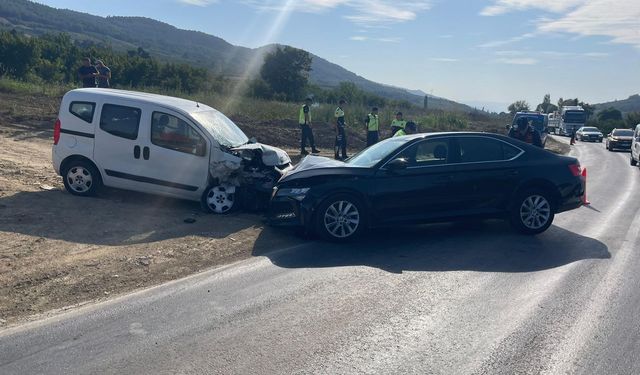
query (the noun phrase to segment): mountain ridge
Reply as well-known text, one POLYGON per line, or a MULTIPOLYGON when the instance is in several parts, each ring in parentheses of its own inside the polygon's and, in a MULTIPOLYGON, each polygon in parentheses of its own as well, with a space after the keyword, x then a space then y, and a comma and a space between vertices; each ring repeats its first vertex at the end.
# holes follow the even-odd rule
MULTIPOLYGON (((259 71, 259 64, 251 66, 250 61, 260 61, 267 52, 274 48, 275 44, 254 48, 236 46, 219 37, 195 30, 184 30, 167 23, 146 17, 134 16, 113 16, 103 17, 67 9, 59 9, 25 0, 0 0, 0 29, 15 29, 20 32, 31 35, 41 35, 47 33, 65 33, 78 42, 108 45, 114 49, 124 51, 141 47, 151 55, 162 60, 172 62, 184 62, 209 69, 213 73, 232 77, 253 76, 259 71)), ((419 94, 423 92, 378 83, 365 78, 319 56, 311 54, 313 60, 310 81, 319 86, 327 88, 336 87, 341 82, 347 81, 352 82, 365 91, 391 99, 408 101, 419 106, 423 105, 424 96, 419 94)), ((454 101, 429 95, 429 108, 465 112, 474 111, 471 107, 454 101)))

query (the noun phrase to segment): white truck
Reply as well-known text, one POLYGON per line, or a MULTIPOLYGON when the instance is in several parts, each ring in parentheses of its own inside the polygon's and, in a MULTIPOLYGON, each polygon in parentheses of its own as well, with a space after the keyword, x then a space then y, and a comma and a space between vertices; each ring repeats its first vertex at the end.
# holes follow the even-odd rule
POLYGON ((558 134, 566 136, 570 136, 576 132, 577 130, 586 125, 587 118, 586 113, 581 106, 564 106, 561 110, 561 116, 558 134))

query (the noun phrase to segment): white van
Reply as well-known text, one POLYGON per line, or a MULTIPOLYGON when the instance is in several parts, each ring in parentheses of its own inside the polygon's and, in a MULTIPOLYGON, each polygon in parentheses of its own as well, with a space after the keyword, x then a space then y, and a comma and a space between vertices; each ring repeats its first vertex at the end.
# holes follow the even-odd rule
POLYGON ((228 118, 213 108, 193 101, 166 96, 119 90, 90 88, 69 91, 63 97, 58 118, 54 126, 53 164, 56 172, 63 177, 65 187, 71 194, 83 196, 92 195, 103 185, 118 188, 199 201, 211 212, 222 213, 231 210, 236 202, 236 188, 256 189, 269 195, 272 187, 282 174, 291 167, 291 160, 283 150, 249 141, 246 135, 228 118))
POLYGON ((630 160, 631 166, 635 166, 639 165, 640 159, 640 124, 637 124, 634 131, 631 147, 631 151, 630 160))

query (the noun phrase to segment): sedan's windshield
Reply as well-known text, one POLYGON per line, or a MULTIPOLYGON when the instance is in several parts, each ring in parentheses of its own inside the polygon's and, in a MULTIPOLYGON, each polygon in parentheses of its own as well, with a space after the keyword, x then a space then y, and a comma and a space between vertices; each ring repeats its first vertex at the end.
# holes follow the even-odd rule
POLYGON ((211 111, 206 111, 191 113, 191 116, 208 130, 216 141, 221 145, 228 147, 237 147, 248 142, 247 136, 227 117, 218 111, 213 110, 211 111))
POLYGON ((598 129, 594 127, 586 127, 582 129, 584 133, 585 132, 599 132, 599 129, 598 129))
POLYGON ((618 136, 629 137, 633 136, 633 131, 631 130, 615 130, 612 135, 614 136, 618 136))
POLYGON ((355 155, 346 161, 349 165, 359 167, 372 167, 389 155, 389 154, 397 149, 408 141, 407 137, 397 137, 393 138, 390 138, 374 145, 366 149, 355 155))

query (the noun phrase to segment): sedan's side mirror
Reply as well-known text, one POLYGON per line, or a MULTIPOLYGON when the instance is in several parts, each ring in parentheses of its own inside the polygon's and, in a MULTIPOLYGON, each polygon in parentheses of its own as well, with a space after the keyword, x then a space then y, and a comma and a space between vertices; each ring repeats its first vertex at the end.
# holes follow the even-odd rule
POLYGON ((397 158, 388 163, 386 166, 388 170, 393 171, 402 170, 408 168, 409 164, 409 161, 405 158, 397 158))

